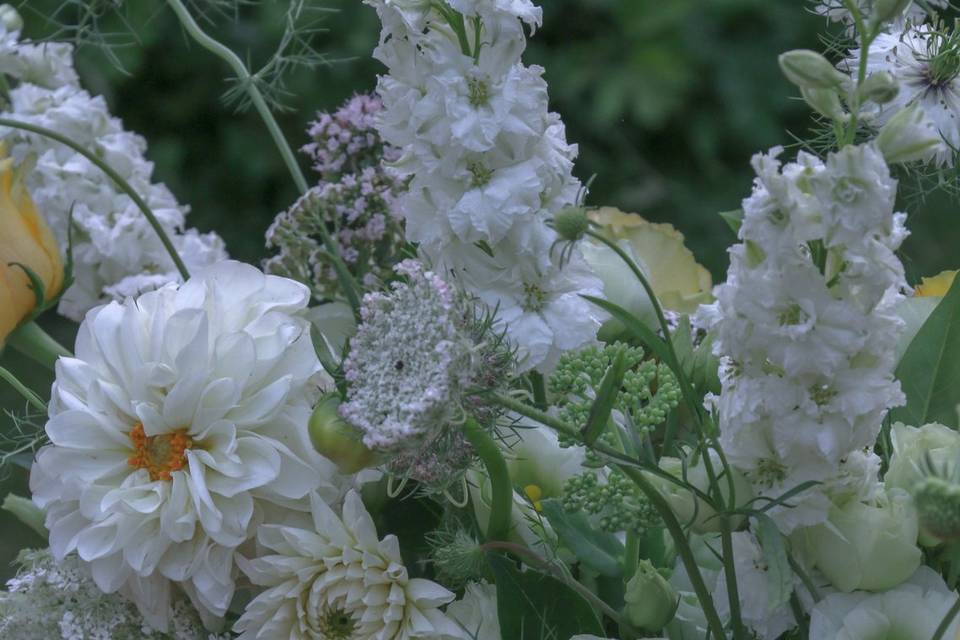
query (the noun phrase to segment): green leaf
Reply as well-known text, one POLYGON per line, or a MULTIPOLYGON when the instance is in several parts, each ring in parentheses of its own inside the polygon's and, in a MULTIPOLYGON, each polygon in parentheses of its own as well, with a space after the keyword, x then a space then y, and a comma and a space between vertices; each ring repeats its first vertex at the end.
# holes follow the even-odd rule
POLYGON ((29 288, 33 291, 35 298, 35 309, 39 310, 45 308, 45 286, 41 278, 37 275, 35 271, 28 266, 18 262, 12 262, 7 265, 13 267, 19 267, 25 274, 29 281, 29 288))
POLYGON ((586 446, 591 446, 607 427, 613 407, 620 392, 627 367, 625 351, 620 349, 611 365, 606 372, 596 392, 596 397, 591 405, 586 424, 583 430, 583 439, 586 446))
POLYGON ((666 363, 676 372, 677 363, 673 362, 670 352, 664 340, 633 314, 621 307, 604 299, 582 294, 581 297, 608 312, 615 318, 624 324, 626 330, 654 352, 659 359, 666 363))
POLYGON ((916 426, 932 422, 938 422, 954 428, 958 428, 957 406, 960 402, 960 277, 954 281, 947 293, 923 324, 905 352, 895 372, 907 399, 906 406, 895 408, 891 413, 892 420, 916 426))
POLYGON ((743 221, 744 213, 743 209, 730 210, 732 211, 719 212, 719 216, 726 222, 733 232, 734 234, 738 234, 743 221))
POLYGON ((793 584, 792 573, 782 535, 776 525, 770 517, 765 515, 757 515, 756 519, 758 524, 757 531, 758 540, 763 550, 764 559, 767 569, 768 611, 773 611, 780 607, 788 602, 793 591, 793 584))
POLYGON ((560 502, 555 499, 542 500, 542 512, 563 544, 574 553, 582 563, 602 575, 610 577, 621 577, 623 568, 621 561, 624 555, 624 546, 613 534, 599 531, 592 528, 586 515, 581 512, 570 513, 564 510, 560 502))
POLYGON ((896 304, 894 311, 905 323, 905 328, 898 339, 896 351, 896 360, 898 364, 923 325, 941 301, 943 297, 925 296, 904 298, 896 304))
POLYGON ((504 556, 489 554, 488 560, 494 571, 497 589, 497 606, 501 637, 519 640, 567 640, 577 634, 604 635, 603 628, 597 615, 585 599, 559 580, 533 570, 519 571, 514 562, 504 556))

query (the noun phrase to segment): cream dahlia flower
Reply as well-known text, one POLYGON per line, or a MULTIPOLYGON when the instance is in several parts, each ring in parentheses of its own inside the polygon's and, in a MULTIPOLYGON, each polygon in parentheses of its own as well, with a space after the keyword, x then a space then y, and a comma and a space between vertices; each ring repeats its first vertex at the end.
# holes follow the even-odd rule
POLYGON ((312 497, 313 530, 277 525, 263 525, 258 532, 258 542, 271 553, 249 561, 239 556, 237 562, 252 582, 268 588, 249 604, 234 629, 241 634, 237 640, 404 640, 416 638, 435 640, 464 639, 468 637, 458 624, 439 609, 454 599, 454 594, 430 580, 409 577, 400 555, 398 539, 392 534, 380 541, 373 521, 356 492, 350 491, 344 500, 342 516, 338 516, 320 497, 312 497))
POLYGON ((305 286, 237 262, 223 262, 208 268, 179 286, 169 285, 121 303, 113 302, 90 311, 79 329, 75 357, 58 360, 46 428, 51 444, 41 449, 32 468, 31 487, 36 504, 46 510, 51 550, 57 560, 75 551, 90 567, 93 579, 104 592, 121 591, 135 601, 153 627, 167 629, 172 581, 180 584, 210 625, 225 613, 234 593, 234 549, 249 539, 264 511, 274 507, 309 511, 308 495, 319 489, 334 493, 334 465, 314 452, 306 429, 321 370, 313 349, 307 321, 295 314, 306 307, 310 293, 305 286))

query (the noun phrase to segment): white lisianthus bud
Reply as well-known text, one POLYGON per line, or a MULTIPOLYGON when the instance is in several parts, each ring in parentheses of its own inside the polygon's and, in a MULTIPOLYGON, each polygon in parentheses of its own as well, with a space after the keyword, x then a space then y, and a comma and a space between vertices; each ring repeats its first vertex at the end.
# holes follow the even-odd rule
MULTIPOLYGON (((647 479, 655 485, 667 501, 681 523, 689 526, 694 533, 703 534, 721 531, 721 522, 715 510, 691 491, 656 475, 646 473, 647 479)), ((701 455, 694 463, 688 458, 685 478, 687 483, 705 493, 709 491, 710 481, 701 455)), ((737 471, 731 467, 730 471, 733 475, 733 484, 737 506, 744 505, 753 498, 753 489, 749 482, 737 471)), ((683 462, 677 458, 663 456, 659 463, 661 469, 677 478, 684 478, 683 462)), ((725 477, 718 479, 724 498, 729 499, 729 484, 725 477)), ((722 469, 719 459, 714 453, 711 457, 715 473, 720 474, 722 469)), ((731 525, 735 528, 743 521, 742 515, 732 519, 731 525)))
POLYGON ((791 82, 801 88, 814 89, 837 89, 849 82, 849 78, 837 69, 821 54, 811 50, 793 50, 779 55, 779 63, 782 71, 791 82))
POLYGON ((640 561, 633 576, 626 584, 624 614, 631 624, 645 631, 658 631, 668 624, 673 618, 679 603, 679 596, 670 584, 649 561, 644 559, 640 561))
POLYGON ((902 163, 920 160, 926 162, 933 158, 943 147, 943 139, 919 105, 914 104, 894 115, 880 131, 875 142, 889 164, 902 163))
POLYGON ((849 115, 844 109, 841 103, 838 93, 835 89, 821 89, 801 87, 801 95, 810 107, 822 115, 836 121, 845 122, 849 120, 849 115))
POLYGON ((0 7, 0 22, 7 32, 16 32, 22 30, 23 26, 23 20, 16 8, 9 4, 2 4, 0 7))
POLYGON ((899 94, 899 86, 895 77, 889 71, 879 71, 869 75, 860 87, 859 91, 862 99, 871 101, 877 104, 885 104, 893 100, 899 94))
POLYGON ((922 555, 917 543, 919 528, 916 512, 909 495, 901 490, 895 489, 881 496, 875 506, 856 501, 831 509, 827 523, 808 528, 805 533, 811 558, 816 566, 837 589, 844 592, 856 590, 882 590, 892 588, 907 579, 919 567, 922 555))

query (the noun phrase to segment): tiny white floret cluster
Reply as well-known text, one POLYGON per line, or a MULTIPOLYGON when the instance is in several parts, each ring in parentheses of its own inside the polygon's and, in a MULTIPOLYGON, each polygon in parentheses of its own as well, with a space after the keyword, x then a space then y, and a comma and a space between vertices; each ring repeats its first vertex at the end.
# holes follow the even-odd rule
POLYGON ((94 581, 105 592, 121 591, 136 602, 146 619, 159 630, 167 630, 174 584, 184 590, 209 624, 224 615, 235 592, 235 549, 252 538, 259 522, 278 508, 291 515, 310 511, 309 495, 319 490, 333 502, 345 491, 332 463, 314 452, 306 427, 323 375, 312 345, 308 322, 298 315, 307 305, 309 290, 298 282, 264 274, 250 265, 224 260, 179 285, 172 285, 90 311, 80 328, 74 357, 58 360, 45 432, 51 443, 40 450, 30 473, 33 502, 45 511, 51 552, 59 560, 74 552, 90 567, 94 581))
POLYGON ((408 237, 441 273, 451 273, 492 307, 521 352, 521 367, 548 370, 563 352, 594 341, 601 314, 577 294, 599 295, 603 288, 577 251, 561 269, 559 251, 551 251, 557 236, 546 224, 554 214, 577 200, 580 184, 571 174, 577 147, 567 144, 560 116, 549 111, 543 68, 525 66, 520 60, 525 47, 524 23, 532 29, 540 24, 541 11, 528 0, 462 0, 440 3, 365 0, 376 8, 384 27, 374 56, 390 70, 377 84, 385 109, 379 117, 379 130, 386 141, 404 152, 397 169, 413 177, 400 202, 408 237))
POLYGON ((897 185, 880 153, 873 145, 848 146, 823 161, 805 153, 783 167, 777 159, 780 149, 754 157, 753 164, 758 175, 752 195, 744 201, 740 243, 731 248, 727 282, 715 288, 717 302, 699 311, 698 322, 716 331, 715 353, 721 357, 722 392, 717 402, 722 445, 731 463, 752 482, 757 495, 774 499, 806 482, 818 483, 769 511, 784 532, 825 520, 833 498, 868 498, 875 491, 879 460, 871 451, 888 409, 903 403, 903 394, 893 376, 895 342, 902 325, 893 308, 906 286, 902 264, 895 253, 906 235, 905 214, 893 212, 897 185))
MULTIPOLYGON (((27 183, 32 197, 66 253, 71 216, 73 225, 74 282, 60 301, 59 313, 79 322, 92 306, 181 280, 158 236, 136 204, 104 172, 79 153, 42 135, 0 127, 0 137, 8 146, 17 164, 29 157, 35 159, 36 167, 27 173, 27 183)), ((153 164, 146 159, 146 141, 140 136, 124 129, 121 121, 111 115, 104 97, 91 95, 81 87, 73 65, 73 46, 65 43, 37 44, 19 41, 19 32, 3 32, 0 36, 0 72, 15 82, 1 117, 47 128, 63 135, 95 153, 115 170, 145 201, 164 228, 188 268, 195 269, 226 258, 223 241, 214 233, 202 234, 185 226, 188 207, 180 205, 166 186, 152 182, 153 164)))

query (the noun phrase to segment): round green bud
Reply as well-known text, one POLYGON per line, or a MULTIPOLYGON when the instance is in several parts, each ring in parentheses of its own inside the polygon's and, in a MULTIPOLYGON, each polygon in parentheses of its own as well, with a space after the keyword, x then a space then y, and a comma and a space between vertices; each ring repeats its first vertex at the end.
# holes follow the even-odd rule
POLYGON ((913 493, 914 503, 917 510, 919 522, 926 534, 939 541, 948 541, 960 539, 960 486, 938 476, 929 476, 916 485, 913 493))
POLYGON ((942 137, 918 104, 914 103, 894 115, 881 129, 876 138, 875 143, 889 164, 902 163, 917 161, 928 161, 944 147, 942 137))
POLYGON ((309 433, 313 445, 318 452, 336 464, 341 473, 351 474, 374 465, 376 461, 376 455, 362 443, 359 431, 340 417, 338 410, 340 399, 336 393, 329 393, 320 399, 309 420, 309 433))
POLYGON ((823 55, 811 50, 793 50, 779 55, 779 62, 782 72, 792 83, 801 88, 810 89, 838 89, 849 82, 849 78, 834 67, 823 55))
POLYGON ((631 624, 645 631, 655 632, 663 628, 673 619, 679 603, 679 596, 667 580, 646 560, 640 560, 635 573, 627 583, 624 598, 625 603, 623 614, 631 624))
POLYGON ((11 5, 7 3, 0 5, 0 21, 7 32, 13 32, 22 30, 24 23, 22 18, 18 11, 11 5))
POLYGON ((913 1, 911 0, 874 0, 873 12, 871 18, 872 23, 878 24, 893 20, 903 14, 913 1))
POLYGON ((553 225, 560 238, 566 241, 575 242, 583 238, 589 228, 589 221, 585 209, 581 207, 566 207, 557 213, 553 220, 553 225))
POLYGON ((880 71, 869 75, 859 89, 862 98, 873 102, 877 104, 885 104, 893 100, 899 94, 899 86, 895 77, 889 71, 880 71))

